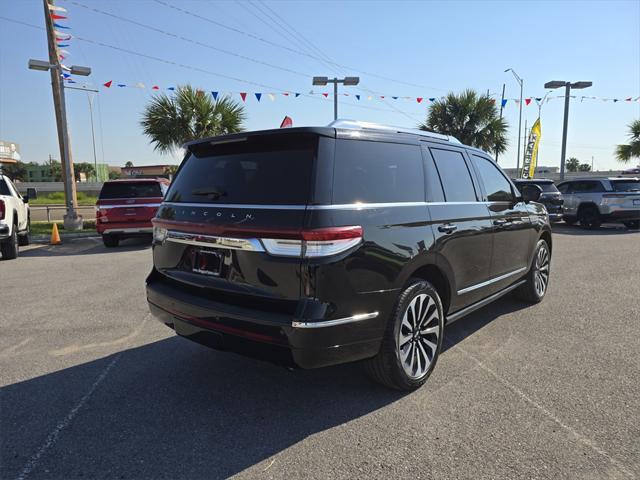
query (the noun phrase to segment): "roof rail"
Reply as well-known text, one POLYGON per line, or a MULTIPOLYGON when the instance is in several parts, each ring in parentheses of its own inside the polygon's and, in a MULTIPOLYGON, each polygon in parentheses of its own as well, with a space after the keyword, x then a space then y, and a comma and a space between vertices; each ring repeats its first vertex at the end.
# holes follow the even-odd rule
POLYGON ((344 119, 337 119, 330 123, 327 127, 360 130, 369 130, 382 131, 392 133, 400 133, 420 136, 434 138, 460 144, 461 143, 456 137, 423 130, 399 127, 369 122, 344 119))

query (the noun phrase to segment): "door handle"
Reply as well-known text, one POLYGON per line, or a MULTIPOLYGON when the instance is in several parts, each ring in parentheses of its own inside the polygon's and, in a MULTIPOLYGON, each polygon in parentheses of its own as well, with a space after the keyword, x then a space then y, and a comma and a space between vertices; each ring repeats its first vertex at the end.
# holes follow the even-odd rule
POLYGON ((443 224, 445 225, 440 225, 438 228, 439 231, 443 233, 450 234, 457 230, 457 225, 451 224, 443 224))
POLYGON ((497 226, 502 226, 506 224, 507 224, 507 220, 503 219, 497 219, 493 221, 493 224, 497 226))

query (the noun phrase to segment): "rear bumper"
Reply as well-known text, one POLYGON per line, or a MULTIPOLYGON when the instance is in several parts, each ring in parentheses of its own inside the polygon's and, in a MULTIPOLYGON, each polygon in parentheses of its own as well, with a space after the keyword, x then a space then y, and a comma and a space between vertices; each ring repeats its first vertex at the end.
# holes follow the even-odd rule
POLYGON ((150 221, 144 222, 111 223, 100 223, 96 225, 96 229, 99 234, 110 234, 124 236, 151 235, 154 230, 150 221))
MULTIPOLYGON (((380 319, 376 312, 339 319, 311 319, 263 311, 215 302, 177 290, 163 283, 147 280, 147 298, 151 313, 181 336, 218 350, 229 351, 275 363, 304 368, 314 368, 350 362, 372 357, 378 352, 382 340, 378 336, 380 319)), ((304 301, 300 301, 299 311, 305 311, 304 301)))
POLYGON ((629 221, 636 220, 640 220, 640 208, 636 209, 628 210, 616 210, 602 216, 605 221, 616 222, 629 221))
POLYGON ((563 214, 561 213, 549 213, 549 220, 552 222, 558 222, 562 220, 563 218, 563 214))

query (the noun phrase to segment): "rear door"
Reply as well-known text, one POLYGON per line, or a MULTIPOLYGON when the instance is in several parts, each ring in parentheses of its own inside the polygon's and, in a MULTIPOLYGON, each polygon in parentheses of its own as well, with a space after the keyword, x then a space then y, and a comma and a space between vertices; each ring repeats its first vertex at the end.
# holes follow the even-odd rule
POLYGON ((499 290, 504 286, 509 284, 525 273, 528 267, 531 244, 535 235, 535 229, 529 218, 528 211, 524 202, 516 193, 515 189, 499 167, 491 160, 483 155, 469 152, 472 163, 481 181, 483 189, 483 199, 487 204, 491 214, 494 243, 490 274, 492 282, 488 289, 493 292, 499 290))
POLYGON ((23 203, 22 197, 13 183, 9 178, 5 177, 5 180, 8 186, 15 205, 17 211, 18 223, 18 229, 22 230, 26 229, 28 220, 28 209, 27 204, 23 203))
POLYGON ((493 240, 492 231, 491 216, 486 204, 480 201, 481 192, 466 158, 463 149, 446 145, 434 144, 425 150, 425 155, 431 155, 438 173, 443 193, 443 201, 431 201, 429 207, 436 243, 436 247, 444 269, 450 273, 456 285, 453 290, 450 312, 456 311, 487 296, 483 283, 489 280, 493 240))
POLYGON ((300 295, 300 242, 294 238, 303 228, 307 204, 311 194, 312 174, 318 151, 319 135, 283 132, 279 134, 235 136, 231 140, 193 145, 178 171, 154 222, 156 233, 154 252, 154 267, 177 288, 200 287, 197 291, 209 298, 248 307, 258 301, 266 307, 278 309, 280 304, 263 303, 270 301, 298 299, 300 295), (158 241, 158 232, 163 233, 162 241, 158 241), (298 246, 298 254, 291 254, 298 246))
POLYGON ((97 205, 99 216, 102 220, 111 224, 120 223, 148 223, 154 217, 159 206, 162 201, 163 193, 160 182, 146 180, 134 181, 127 180, 121 181, 106 182, 101 190, 97 205))

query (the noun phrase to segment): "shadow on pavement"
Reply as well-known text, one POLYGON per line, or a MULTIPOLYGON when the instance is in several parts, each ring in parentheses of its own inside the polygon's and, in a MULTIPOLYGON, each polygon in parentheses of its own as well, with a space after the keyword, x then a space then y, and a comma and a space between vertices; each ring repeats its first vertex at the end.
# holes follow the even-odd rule
POLYGON ((150 249, 151 243, 150 239, 140 238, 133 238, 121 240, 119 247, 109 248, 105 247, 100 238, 78 238, 63 240, 63 244, 57 245, 49 245, 41 246, 20 251, 20 257, 39 257, 62 256, 75 256, 99 254, 114 254, 120 252, 137 251, 150 249))
POLYGON ((552 224, 552 232, 565 235, 586 236, 621 235, 628 234, 632 234, 640 232, 639 230, 629 230, 624 225, 612 224, 606 224, 597 229, 589 229, 581 227, 578 225, 568 225, 564 223, 552 224))
MULTIPOLYGON (((0 392, 2 436, 0 478, 15 478, 56 427, 82 399, 117 355, 117 362, 42 458, 30 478, 221 478, 231 476, 263 461, 267 467, 270 457, 314 434, 354 420, 401 399, 405 393, 388 390, 368 380, 357 363, 315 370, 290 370, 231 354, 210 350, 178 337, 167 339, 2 388, 0 392)), ((449 326, 446 332, 445 351, 501 315, 523 308, 524 304, 506 298, 449 326)))

